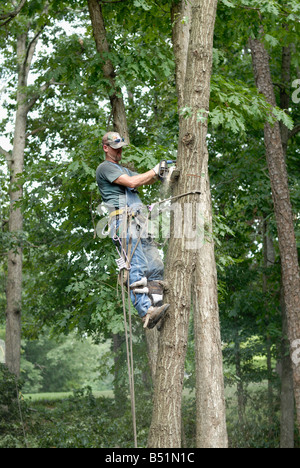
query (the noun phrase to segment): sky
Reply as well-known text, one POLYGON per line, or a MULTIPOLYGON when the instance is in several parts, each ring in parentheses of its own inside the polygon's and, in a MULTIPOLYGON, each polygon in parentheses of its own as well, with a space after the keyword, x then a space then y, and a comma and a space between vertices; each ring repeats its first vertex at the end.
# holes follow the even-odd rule
MULTIPOLYGON (((5 118, 7 118, 7 112, 5 104, 5 100, 7 100, 7 94, 6 90, 7 84, 7 79, 0 79, 0 121, 5 118)), ((86 29, 79 26, 72 27, 67 21, 60 21, 58 24, 65 32, 67 35, 71 35, 75 33, 85 34, 86 29)), ((7 151, 11 151, 12 149, 9 139, 0 133, 0 146, 7 151)), ((34 83, 36 77, 33 73, 29 73, 28 84, 31 85, 34 83)), ((40 43, 38 43, 35 55, 37 57, 42 50, 44 46, 40 43)), ((13 118, 11 123, 9 123, 7 127, 7 131, 13 132, 13 118)), ((0 52, 0 68, 4 62, 4 57, 0 52)), ((51 45, 50 42, 47 46, 47 53, 51 52, 51 45)))

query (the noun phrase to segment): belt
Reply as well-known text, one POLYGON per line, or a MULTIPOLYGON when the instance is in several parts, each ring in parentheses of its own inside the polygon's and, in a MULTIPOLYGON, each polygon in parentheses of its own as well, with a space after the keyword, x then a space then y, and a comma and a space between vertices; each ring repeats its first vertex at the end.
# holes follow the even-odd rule
POLYGON ((133 218, 137 216, 139 214, 139 210, 137 211, 131 211, 129 206, 129 208, 125 209, 127 208, 120 209, 113 212, 109 214, 110 219, 112 219, 114 217, 122 215, 126 212, 127 212, 127 215, 133 218))
POLYGON ((111 213, 110 212, 109 218, 110 216, 110 219, 116 216, 120 216, 120 215, 124 214, 125 210, 126 209, 119 209, 121 210, 117 210, 111 213))

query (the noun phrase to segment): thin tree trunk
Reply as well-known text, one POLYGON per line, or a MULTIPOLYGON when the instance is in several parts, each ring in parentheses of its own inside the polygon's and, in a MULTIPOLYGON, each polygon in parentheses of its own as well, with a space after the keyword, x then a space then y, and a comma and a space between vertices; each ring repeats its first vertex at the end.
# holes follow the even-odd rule
POLYGON ((293 374, 292 363, 289 351, 287 316, 285 309, 284 295, 282 289, 282 283, 281 285, 281 302, 282 324, 281 360, 280 365, 281 370, 280 374, 281 382, 281 401, 280 408, 281 412, 280 417, 280 448, 294 448, 294 437, 295 415, 294 390, 293 387, 293 374))
POLYGON ((275 253, 273 243, 268 233, 268 224, 266 218, 262 220, 263 226, 262 225, 263 234, 263 247, 264 261, 263 284, 263 291, 265 298, 265 306, 266 316, 265 316, 267 331, 266 341, 267 351, 267 365, 268 387, 268 413, 270 437, 274 422, 274 407, 273 402, 274 398, 273 391, 273 371, 272 366, 271 345, 272 347, 271 338, 268 329, 270 321, 267 296, 268 292, 268 276, 267 269, 275 263, 275 253))
MULTIPOLYGON (((295 407, 293 385, 293 376, 292 363, 289 351, 287 319, 283 289, 281 283, 280 292, 281 311, 282 319, 281 368, 281 403, 280 408, 281 412, 280 435, 280 448, 294 448, 294 419, 295 407)), ((291 74, 290 70, 291 64, 291 53, 292 45, 282 48, 282 63, 280 97, 280 107, 288 112, 290 102, 291 80, 291 74)), ((281 122, 280 124, 281 138, 285 160, 287 151, 290 132, 288 128, 281 122)))
MULTIPOLYGON (((287 46, 288 47, 283 47, 282 52, 282 62, 281 79, 280 100, 280 108, 288 112, 290 103, 291 77, 290 69, 291 65, 291 45, 287 46)), ((283 150, 285 157, 287 151, 289 136, 289 129, 280 121, 280 127, 283 150)))
MULTIPOLYGON (((108 80, 108 94, 111 104, 114 130, 124 137, 129 144, 129 135, 124 103, 121 89, 116 84, 116 79, 115 81, 116 74, 112 62, 108 59, 104 59, 103 72, 104 77, 108 80)), ((100 3, 98 0, 88 0, 88 6, 97 50, 101 57, 105 57, 110 51, 106 36, 106 31, 100 3)))
POLYGON ((187 64, 188 51, 192 18, 192 3, 189 1, 181 0, 178 2, 172 4, 171 11, 171 18, 173 26, 172 31, 172 38, 175 61, 175 68, 176 83, 178 102, 178 108, 180 109, 184 107, 184 91, 185 79, 187 64))
MULTIPOLYGON (((23 173, 25 141, 27 118, 27 105, 26 96, 23 91, 27 85, 27 74, 23 62, 26 51, 27 34, 23 34, 17 38, 17 55, 19 66, 19 70, 17 100, 17 108, 15 122, 14 141, 11 161, 10 162, 10 203, 9 232, 16 237, 22 232, 23 226, 23 218, 20 207, 16 207, 16 203, 22 198, 23 193, 22 186, 18 185, 17 175, 23 173)), ((17 241, 16 247, 8 253, 8 265, 6 285, 6 363, 10 371, 19 377, 20 370, 21 328, 22 276, 22 248, 17 241)))
POLYGON ((235 370, 237 378, 237 390, 238 412, 238 418, 241 431, 244 429, 245 419, 245 399, 243 379, 242 380, 241 360, 240 339, 239 337, 238 328, 236 328, 235 333, 235 370))
MULTIPOLYGON (((23 26, 25 32, 17 37, 18 85, 16 103, 16 112, 14 133, 13 148, 11 155, 4 151, 10 173, 10 204, 9 231, 15 241, 15 247, 8 254, 8 263, 6 283, 6 363, 10 371, 18 377, 20 372, 21 328, 22 294, 22 266, 23 260, 22 247, 22 243, 19 235, 22 234, 23 224, 23 216, 20 208, 17 203, 22 199, 23 193, 23 188, 20 184, 18 178, 23 173, 24 165, 24 153, 26 142, 26 134, 27 118, 28 114, 38 99, 41 93, 47 89, 51 83, 47 83, 40 88, 39 92, 30 97, 27 95, 28 89, 28 78, 32 61, 39 38, 44 28, 43 25, 30 41, 29 37, 30 23, 28 23, 27 28, 23 26)), ((48 11, 48 2, 45 2, 44 13, 48 11)))
MULTIPOLYGON (((300 336, 300 280, 297 249, 295 235, 293 214, 291 205, 287 171, 281 139, 279 123, 272 126, 266 122, 264 132, 267 161, 271 183, 273 200, 277 225, 282 272, 282 280, 284 295, 285 306, 287 314, 288 328, 288 334, 290 346, 290 352, 293 365, 293 377, 298 426, 300 427, 300 366, 298 360, 294 358, 295 352, 299 348, 300 336)), ((272 106, 276 105, 274 90, 272 82, 269 61, 269 57, 261 41, 257 39, 250 39, 250 45, 252 53, 253 65, 256 82, 258 90, 265 96, 267 100, 272 106)))
POLYGON ((114 393, 115 405, 118 415, 123 415, 126 408, 127 395, 123 387, 121 377, 120 379, 122 366, 123 363, 121 357, 122 342, 124 341, 124 337, 119 334, 114 334, 112 337, 112 346, 114 361, 114 393))
POLYGON ((197 436, 197 448, 226 448, 228 444, 226 422, 226 412, 224 392, 223 361, 222 357, 219 315, 216 265, 212 235, 212 209, 208 168, 208 154, 206 150, 202 168, 202 181, 200 211, 204 219, 204 234, 203 245, 198 253, 195 273, 194 290, 194 324, 196 368, 196 402, 197 416, 196 420, 197 436))
MULTIPOLYGON (((217 303, 215 267, 212 242, 211 251, 203 242, 203 235, 195 234, 199 228, 204 229, 202 221, 207 212, 211 214, 210 197, 207 164, 208 157, 206 144, 207 120, 200 122, 198 112, 201 109, 209 110, 210 84, 212 61, 213 34, 217 3, 217 0, 192 0, 192 21, 184 88, 184 105, 190 109, 191 117, 180 120, 180 132, 177 164, 180 171, 180 178, 174 189, 174 195, 204 190, 202 197, 205 202, 200 202, 199 193, 180 198, 175 208, 182 216, 183 235, 179 238, 171 234, 166 267, 165 278, 169 288, 166 299, 171 305, 169 314, 162 327, 160 338, 152 421, 148 442, 149 447, 166 448, 181 447, 181 403, 188 330, 192 292, 195 288, 195 310, 198 318, 196 323, 205 327, 205 332, 201 331, 197 356, 197 364, 205 381, 199 392, 202 398, 199 408, 200 416, 207 415, 210 419, 206 422, 202 419, 201 433, 209 426, 213 426, 218 433, 220 421, 224 421, 224 414, 220 414, 218 420, 216 410, 220 399, 224 401, 222 392, 223 383, 220 335, 218 319, 216 321, 217 303), (204 272, 204 259, 212 263, 209 267, 209 278, 205 279, 204 272), (222 374, 222 383, 218 380, 222 374), (216 396, 216 404, 212 401, 216 396)), ((199 438, 201 444, 214 444, 218 438, 214 433, 212 442, 199 438)), ((219 446, 227 446, 227 436, 225 436, 219 446)))

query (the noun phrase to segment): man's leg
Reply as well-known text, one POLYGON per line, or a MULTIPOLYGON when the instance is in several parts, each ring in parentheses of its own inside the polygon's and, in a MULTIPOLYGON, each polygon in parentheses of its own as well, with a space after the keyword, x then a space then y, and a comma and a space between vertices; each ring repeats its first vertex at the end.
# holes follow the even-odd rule
MULTIPOLYGON (((140 281, 147 276, 148 263, 143 250, 141 241, 138 241, 138 239, 133 237, 131 241, 132 242, 131 249, 132 253, 135 248, 135 251, 131 260, 131 268, 129 272, 129 284, 131 285, 140 281), (135 247, 138 242, 137 248, 135 247)), ((136 294, 132 289, 130 293, 132 302, 138 313, 140 317, 144 317, 147 313, 151 305, 151 301, 147 293, 141 294, 136 294)), ((129 241, 129 237, 128 235, 127 244, 129 241)))
POLYGON ((136 227, 135 223, 131 223, 127 234, 126 241, 128 249, 128 258, 131 258, 129 276, 130 294, 132 302, 139 315, 144 321, 144 327, 152 328, 162 319, 170 305, 168 304, 162 306, 163 290, 162 286, 158 292, 159 295, 149 293, 149 290, 138 290, 131 285, 147 282, 151 282, 155 283, 163 279, 163 272, 164 266, 157 249, 154 243, 150 243, 148 239, 139 238, 139 231, 136 227), (133 251, 132 258, 130 257, 133 251), (155 298, 157 302, 155 304, 155 298))
POLYGON ((142 239, 142 248, 148 264, 147 269, 147 274, 146 274, 148 281, 162 281, 164 276, 164 264, 162 260, 159 252, 155 243, 150 237, 146 239, 142 239))
MULTIPOLYGON (((126 249, 127 251, 130 244, 130 252, 128 252, 128 258, 130 258, 133 251, 135 249, 130 265, 131 268, 129 272, 129 285, 135 282, 138 282, 144 278, 146 274, 148 266, 148 263, 143 251, 141 241, 133 223, 130 224, 132 225, 128 227, 128 231, 126 235, 126 249)), ((147 293, 143 294, 135 294, 132 290, 130 294, 132 302, 140 317, 145 317, 151 305, 151 301, 147 293)), ((118 240, 114 240, 114 236, 121 239, 122 235, 125 235, 124 230, 124 217, 120 216, 113 221, 110 227, 110 235, 115 245, 120 251, 120 245, 118 240)))

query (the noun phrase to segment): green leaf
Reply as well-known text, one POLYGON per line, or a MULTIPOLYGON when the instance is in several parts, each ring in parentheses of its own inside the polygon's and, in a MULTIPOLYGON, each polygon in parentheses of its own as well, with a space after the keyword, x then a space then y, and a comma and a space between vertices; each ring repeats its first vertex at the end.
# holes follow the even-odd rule
POLYGON ((146 11, 147 11, 151 10, 152 6, 147 4, 146 0, 134 0, 133 4, 135 5, 133 6, 140 7, 146 11))
POLYGON ((268 34, 265 34, 264 38, 266 42, 270 44, 270 45, 274 47, 278 45, 279 43, 279 41, 274 37, 268 34))
POLYGON ((235 8, 235 6, 231 1, 227 0, 222 0, 222 3, 231 8, 235 8))

